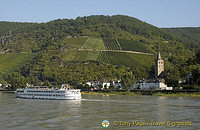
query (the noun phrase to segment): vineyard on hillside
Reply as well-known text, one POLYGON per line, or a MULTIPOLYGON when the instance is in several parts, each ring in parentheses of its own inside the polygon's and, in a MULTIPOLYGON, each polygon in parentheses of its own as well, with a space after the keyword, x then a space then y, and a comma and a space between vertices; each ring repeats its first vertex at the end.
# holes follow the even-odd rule
POLYGON ((84 49, 90 49, 103 50, 104 49, 104 45, 102 40, 99 38, 91 38, 91 37, 87 39, 83 46, 84 49))
POLYGON ((147 67, 151 66, 154 62, 155 57, 151 55, 136 54, 130 53, 118 52, 100 51, 96 51, 72 50, 64 55, 63 59, 66 61, 80 61, 78 62, 85 61, 97 61, 101 63, 111 64, 118 65, 122 65, 136 67, 140 66, 147 67))
POLYGON ((150 52, 146 47, 142 45, 143 44, 137 41, 133 40, 118 39, 120 40, 114 39, 103 39, 103 42, 106 50, 119 50, 128 51, 132 51, 141 52, 150 53, 150 52))
POLYGON ((99 62, 108 63, 118 65, 122 65, 135 67, 140 66, 140 67, 143 66, 148 67, 155 62, 153 62, 153 61, 155 57, 153 56, 137 54, 128 53, 118 52, 101 52, 98 59, 99 62))
POLYGON ((118 40, 122 49, 122 50, 131 51, 145 52, 148 53, 150 52, 146 47, 142 45, 143 44, 139 42, 134 40, 128 40, 120 39, 118 40))
POLYGON ((101 63, 110 63, 110 61, 109 61, 107 52, 100 52, 99 57, 98 55, 97 61, 101 63))
POLYGON ((79 47, 83 46, 86 41, 88 38, 84 37, 80 37, 76 38, 65 38, 65 39, 61 41, 61 43, 67 46, 72 46, 79 47))
POLYGON ((96 51, 92 51, 78 50, 72 50, 68 52, 63 56, 63 60, 66 61, 81 61, 79 62, 84 61, 97 61, 97 59, 99 56, 100 52, 96 51))
POLYGON ((103 42, 106 50, 120 50, 120 47, 115 39, 103 39, 103 42))

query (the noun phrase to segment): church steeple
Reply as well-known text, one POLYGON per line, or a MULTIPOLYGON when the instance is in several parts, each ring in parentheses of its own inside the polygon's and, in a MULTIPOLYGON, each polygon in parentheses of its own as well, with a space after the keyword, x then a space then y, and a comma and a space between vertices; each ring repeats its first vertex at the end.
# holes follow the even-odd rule
POLYGON ((159 53, 158 51, 157 60, 161 59, 160 51, 159 53))
POLYGON ((159 79, 161 76, 161 75, 164 71, 164 62, 161 58, 160 52, 159 51, 156 59, 155 62, 155 79, 159 79))

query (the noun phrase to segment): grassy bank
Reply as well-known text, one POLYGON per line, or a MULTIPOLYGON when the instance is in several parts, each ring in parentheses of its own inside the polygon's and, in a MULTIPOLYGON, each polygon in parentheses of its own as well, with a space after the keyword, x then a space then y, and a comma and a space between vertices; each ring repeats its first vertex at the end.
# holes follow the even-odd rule
POLYGON ((87 91, 82 91, 81 94, 84 95, 141 95, 139 93, 127 92, 113 92, 115 91, 109 92, 96 92, 92 91, 86 92, 87 91))
POLYGON ((188 97, 186 96, 191 97, 200 97, 200 92, 186 93, 181 92, 183 93, 163 93, 159 92, 152 95, 155 96, 164 96, 177 97, 188 97))
POLYGON ((87 92, 84 91, 80 93, 83 95, 129 95, 133 96, 138 95, 145 95, 158 96, 162 96, 177 97, 188 97, 186 96, 191 97, 200 97, 200 92, 186 93, 183 92, 179 93, 166 93, 158 92, 154 93, 148 92, 127 92, 129 91, 123 92, 113 92, 115 91, 109 92, 95 92, 93 91, 87 92))
POLYGON ((0 90, 0 93, 14 93, 14 91, 4 90, 0 90))

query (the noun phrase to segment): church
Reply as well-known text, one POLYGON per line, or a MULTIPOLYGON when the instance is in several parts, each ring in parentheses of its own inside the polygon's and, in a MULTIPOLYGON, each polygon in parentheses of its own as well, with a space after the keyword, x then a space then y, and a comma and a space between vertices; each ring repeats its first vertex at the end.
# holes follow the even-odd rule
POLYGON ((141 89, 148 89, 163 90, 172 90, 172 87, 167 87, 167 86, 164 82, 164 78, 163 80, 164 74, 164 60, 162 60, 160 53, 161 52, 159 52, 156 59, 155 60, 155 79, 147 80, 141 80, 137 82, 137 86, 141 89))

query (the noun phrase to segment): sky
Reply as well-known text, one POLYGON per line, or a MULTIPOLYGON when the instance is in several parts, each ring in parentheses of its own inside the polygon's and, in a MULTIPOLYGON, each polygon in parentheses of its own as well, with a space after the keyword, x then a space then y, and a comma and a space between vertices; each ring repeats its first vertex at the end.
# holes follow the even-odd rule
POLYGON ((102 15, 118 15, 116 14, 126 15, 137 18, 148 23, 158 27, 200 27, 200 0, 0 0, 0 21, 25 22, 46 22, 51 21, 57 19, 62 19, 66 18, 69 19, 73 18, 74 19, 79 16, 102 15))

